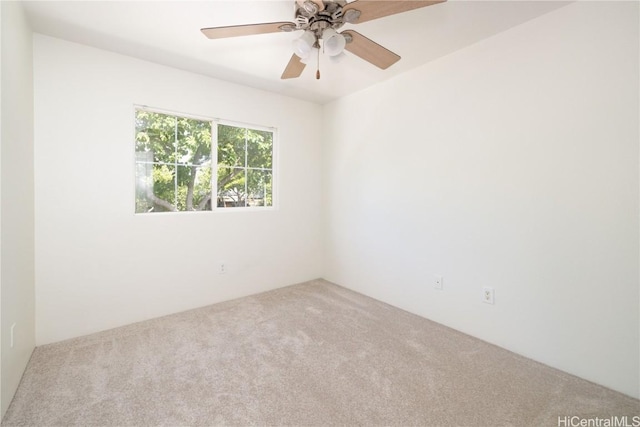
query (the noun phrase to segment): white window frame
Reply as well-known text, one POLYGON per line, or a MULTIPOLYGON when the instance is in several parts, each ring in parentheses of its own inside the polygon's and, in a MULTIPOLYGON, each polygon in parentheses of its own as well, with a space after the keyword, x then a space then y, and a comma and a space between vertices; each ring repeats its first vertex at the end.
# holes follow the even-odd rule
MULTIPOLYGON (((211 213, 234 212, 261 212, 277 210, 279 205, 278 154, 278 128, 274 126, 266 126, 245 122, 204 116, 151 107, 134 103, 133 114, 133 159, 134 175, 133 211, 135 215, 148 215, 148 212, 136 212, 136 200, 137 162, 135 146, 136 136, 136 126, 135 119, 137 111, 142 111, 207 122, 211 122, 211 150, 211 189, 212 193, 211 200, 211 210, 166 212, 155 212, 163 214, 211 213), (218 207, 217 201, 218 191, 218 125, 222 125, 268 132, 272 133, 271 185, 271 194, 272 202, 270 206, 250 206, 228 207, 218 207)), ((257 168, 249 168, 246 164, 248 159, 245 153, 245 171, 257 168)))

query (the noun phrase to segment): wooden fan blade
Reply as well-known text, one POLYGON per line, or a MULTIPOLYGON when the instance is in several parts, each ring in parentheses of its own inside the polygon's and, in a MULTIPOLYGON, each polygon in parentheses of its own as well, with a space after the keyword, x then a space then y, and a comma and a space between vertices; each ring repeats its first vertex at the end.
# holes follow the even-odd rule
POLYGON ((306 66, 306 64, 302 63, 300 59, 297 55, 293 54, 290 60, 282 74, 281 79, 286 79, 295 78, 299 77, 306 66))
POLYGON ((422 0, 394 1, 372 0, 357 0, 350 3, 343 8, 343 15, 349 10, 354 9, 360 11, 360 17, 354 23, 360 23, 412 10, 429 6, 447 1, 445 0, 422 0))
POLYGON ((386 69, 401 59, 400 56, 353 30, 347 30, 342 32, 343 35, 347 34, 352 37, 352 41, 346 44, 345 49, 350 52, 371 63, 382 69, 386 69))
POLYGON ((291 25, 295 26, 295 24, 290 22, 275 22, 271 23, 254 24, 230 26, 206 28, 201 29, 201 32, 210 39, 214 39, 253 35, 272 33, 281 31, 280 28, 283 25, 291 25))

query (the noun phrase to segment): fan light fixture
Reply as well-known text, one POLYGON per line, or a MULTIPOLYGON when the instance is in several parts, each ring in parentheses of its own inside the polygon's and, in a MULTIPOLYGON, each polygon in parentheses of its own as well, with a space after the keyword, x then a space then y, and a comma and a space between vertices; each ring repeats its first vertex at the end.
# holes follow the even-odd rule
POLYGON ((316 42, 316 38, 315 34, 311 31, 305 31, 300 38, 293 41, 293 49, 295 54, 302 59, 308 59, 316 42))
POLYGON ((346 43, 345 37, 336 32, 333 28, 328 28, 324 30, 322 38, 324 42, 323 43, 324 52, 331 57, 339 55, 343 53, 346 43))
POLYGON ((319 49, 315 47, 314 46, 311 50, 309 55, 305 58, 301 58, 300 61, 303 64, 307 65, 311 62, 313 58, 318 56, 318 51, 319 49))
POLYGON ((341 52, 340 54, 333 56, 332 55, 329 59, 331 63, 337 64, 342 62, 347 56, 344 52, 341 52))
MULTIPOLYGON (((292 42, 293 53, 280 79, 289 79, 299 77, 312 57, 316 56, 318 64, 320 63, 320 49, 322 49, 332 63, 345 58, 344 50, 384 70, 400 60, 400 56, 356 31, 349 29, 338 32, 346 24, 357 24, 445 2, 446 0, 401 0, 385 1, 363 0, 295 0, 294 14, 292 20, 287 22, 270 22, 201 28, 202 33, 210 39, 215 39, 283 32, 304 31, 303 35, 292 42)), ((320 79, 319 64, 315 78, 320 79)))

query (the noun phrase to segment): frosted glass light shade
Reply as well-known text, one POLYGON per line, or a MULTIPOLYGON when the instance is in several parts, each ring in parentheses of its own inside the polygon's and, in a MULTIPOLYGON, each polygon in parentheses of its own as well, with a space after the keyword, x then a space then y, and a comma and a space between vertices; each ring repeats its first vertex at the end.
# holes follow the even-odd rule
POLYGON ((331 63, 336 63, 334 64, 340 63, 348 56, 343 52, 342 52, 337 55, 333 56, 332 55, 329 59, 331 63))
POLYGON ((340 55, 343 51, 345 47, 346 43, 345 37, 337 32, 331 28, 327 28, 323 33, 323 45, 325 53, 330 56, 335 56, 340 55))
POLYGON ((316 40, 314 33, 310 31, 305 31, 301 37, 293 41, 293 49, 295 54, 302 59, 307 59, 310 55, 316 40))
POLYGON ((301 58, 300 62, 306 65, 307 65, 317 57, 318 52, 318 48, 314 48, 316 47, 312 48, 310 54, 305 58, 301 58))

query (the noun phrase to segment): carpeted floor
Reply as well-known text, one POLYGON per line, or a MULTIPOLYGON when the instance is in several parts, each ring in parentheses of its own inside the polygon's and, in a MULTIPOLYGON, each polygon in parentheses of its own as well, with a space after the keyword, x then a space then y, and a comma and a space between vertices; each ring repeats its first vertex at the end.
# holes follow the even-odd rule
POLYGON ((300 426, 350 425, 497 426, 559 426, 559 417, 607 418, 627 416, 629 425, 640 412, 639 401, 545 366, 450 329, 327 282, 318 280, 42 347, 36 349, 2 425, 67 426, 295 425, 300 426))

